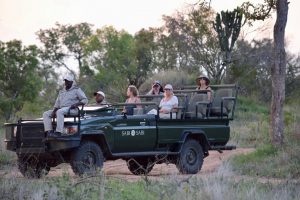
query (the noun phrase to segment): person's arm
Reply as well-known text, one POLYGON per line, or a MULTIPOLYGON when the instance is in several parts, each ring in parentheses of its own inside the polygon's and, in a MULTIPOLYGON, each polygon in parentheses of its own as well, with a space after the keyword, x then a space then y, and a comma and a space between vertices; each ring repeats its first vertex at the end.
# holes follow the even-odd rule
POLYGON ((165 105, 163 103, 164 99, 162 99, 160 103, 160 107, 159 105, 160 109, 159 112, 162 113, 166 114, 170 113, 170 109, 169 109, 163 106, 165 105))
POLYGON ((171 112, 177 112, 178 110, 178 103, 179 105, 178 98, 175 96, 173 96, 172 100, 172 104, 173 104, 171 112))
POLYGON ((72 107, 69 108, 73 109, 81 105, 86 105, 88 102, 88 100, 84 92, 79 88, 77 91, 77 95, 80 101, 81 102, 76 103, 70 106, 72 107))
MULTIPOLYGON (((141 103, 140 97, 139 99, 137 96, 135 103, 141 103)), ((142 108, 142 105, 136 105, 137 108, 142 108)))
POLYGON ((208 101, 210 102, 212 99, 212 92, 210 87, 207 88, 208 92, 207 90, 208 101))
MULTIPOLYGON (((126 113, 127 111, 125 106, 123 106, 123 110, 122 113, 126 113)), ((128 103, 128 99, 126 99, 125 103, 128 103)))
POLYGON ((56 113, 59 108, 54 108, 51 115, 52 118, 56 117, 56 113))

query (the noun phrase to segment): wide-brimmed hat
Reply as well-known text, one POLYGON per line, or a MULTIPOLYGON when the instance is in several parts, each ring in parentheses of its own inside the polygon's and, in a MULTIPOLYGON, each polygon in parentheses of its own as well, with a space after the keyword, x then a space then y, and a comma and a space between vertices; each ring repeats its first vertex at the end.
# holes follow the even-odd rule
POLYGON ((94 93, 94 97, 95 96, 98 94, 99 94, 105 98, 105 96, 104 92, 100 91, 98 91, 94 93))
POLYGON ((197 81, 201 79, 202 79, 206 80, 207 84, 210 84, 210 79, 205 75, 201 75, 197 77, 196 80, 197 81))

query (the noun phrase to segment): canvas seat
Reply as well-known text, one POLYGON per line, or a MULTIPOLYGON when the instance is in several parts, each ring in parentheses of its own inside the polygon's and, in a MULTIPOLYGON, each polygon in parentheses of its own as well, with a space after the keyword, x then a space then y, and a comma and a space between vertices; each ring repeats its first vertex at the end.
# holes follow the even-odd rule
POLYGON ((207 100, 207 94, 199 93, 195 93, 197 94, 193 94, 190 99, 188 105, 187 112, 185 113, 185 117, 188 118, 203 118, 206 116, 207 104, 209 103, 207 100))
POLYGON ((233 100, 235 100, 234 96, 233 95, 233 89, 231 88, 220 88, 222 89, 218 89, 215 93, 214 99, 212 103, 212 105, 210 109, 210 116, 218 116, 218 117, 222 116, 226 116, 228 117, 232 109, 233 105, 233 100))

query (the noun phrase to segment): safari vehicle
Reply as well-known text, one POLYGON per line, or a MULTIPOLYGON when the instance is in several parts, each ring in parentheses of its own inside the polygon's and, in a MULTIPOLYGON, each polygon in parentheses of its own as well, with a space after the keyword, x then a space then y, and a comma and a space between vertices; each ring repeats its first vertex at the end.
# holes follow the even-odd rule
POLYGON ((122 159, 126 161, 129 170, 136 175, 148 174, 156 163, 168 163, 175 164, 179 171, 184 174, 194 174, 200 171, 205 157, 209 156, 209 150, 230 150, 236 147, 226 145, 230 137, 229 121, 233 120, 237 94, 237 87, 233 85, 222 85, 218 86, 211 86, 214 91, 214 100, 207 113, 207 106, 206 95, 197 90, 186 88, 179 90, 174 90, 175 95, 179 98, 179 107, 175 110, 176 118, 164 119, 160 118, 159 113, 147 114, 148 111, 154 108, 158 110, 158 106, 161 96, 140 96, 142 103, 134 109, 134 115, 127 115, 121 112, 123 106, 129 104, 120 104, 91 107, 87 106, 83 108, 78 116, 65 116, 64 133, 58 137, 47 137, 44 132, 43 121, 39 119, 35 120, 25 120, 21 119, 16 123, 8 123, 4 125, 6 130, 6 149, 16 152, 18 159, 18 166, 20 171, 25 177, 38 178, 48 173, 51 168, 63 163, 69 163, 75 174, 80 175, 94 173, 102 168, 104 161, 122 159))

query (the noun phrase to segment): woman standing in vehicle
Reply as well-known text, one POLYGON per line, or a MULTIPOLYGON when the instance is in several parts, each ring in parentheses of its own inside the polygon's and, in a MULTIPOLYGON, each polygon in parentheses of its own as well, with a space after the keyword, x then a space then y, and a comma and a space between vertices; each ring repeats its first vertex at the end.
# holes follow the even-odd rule
POLYGON ((208 117, 212 103, 213 98, 212 94, 212 90, 210 86, 209 87, 210 81, 208 77, 204 75, 201 75, 196 79, 198 86, 196 89, 197 90, 205 90, 207 95, 207 99, 208 103, 206 107, 206 117, 208 117))
MULTIPOLYGON (((160 118, 165 118, 167 119, 171 117, 170 114, 172 112, 176 111, 176 110, 178 107, 178 99, 173 93, 173 89, 172 85, 168 84, 164 87, 164 97, 161 101, 159 106, 160 108, 159 112, 160 114, 160 118)), ((172 119, 175 119, 176 117, 176 113, 172 113, 172 119)))
MULTIPOLYGON (((127 91, 127 97, 128 97, 125 102, 126 103, 130 103, 134 104, 134 103, 138 104, 142 102, 141 101, 139 97, 138 96, 138 91, 136 87, 137 86, 131 85, 129 85, 127 91)), ((134 108, 141 108, 141 105, 127 105, 125 106, 124 107, 123 112, 127 114, 128 115, 133 115, 134 108)))
POLYGON ((212 102, 212 90, 210 86, 209 87, 210 81, 208 77, 204 75, 200 75, 196 80, 198 87, 197 86, 196 90, 206 90, 207 92, 207 100, 210 102, 212 102))

